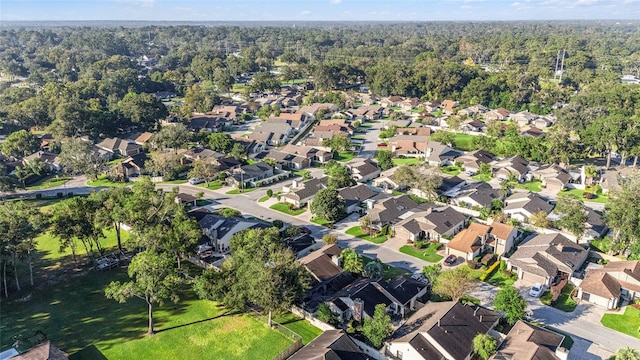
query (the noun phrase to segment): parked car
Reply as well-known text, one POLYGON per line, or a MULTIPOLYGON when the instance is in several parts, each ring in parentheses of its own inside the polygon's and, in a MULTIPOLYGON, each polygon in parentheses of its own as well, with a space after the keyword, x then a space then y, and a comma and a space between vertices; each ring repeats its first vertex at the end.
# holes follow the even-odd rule
POLYGON ((301 232, 301 233, 308 234, 306 235, 311 234, 311 230, 305 227, 301 227, 299 228, 301 232))
POLYGON ((457 256, 455 255, 450 255, 444 260, 444 264, 447 266, 451 266, 456 263, 457 259, 457 256))
POLYGON ((387 143, 381 142, 383 143, 378 143, 378 145, 376 146, 382 147, 386 147, 387 145, 387 143))
POLYGON ((541 296, 543 291, 543 285, 539 283, 537 283, 533 285, 529 293, 531 297, 536 297, 536 298, 541 296))
POLYGON ((189 184, 194 185, 199 184, 204 182, 204 179, 200 178, 192 178, 188 180, 189 184))

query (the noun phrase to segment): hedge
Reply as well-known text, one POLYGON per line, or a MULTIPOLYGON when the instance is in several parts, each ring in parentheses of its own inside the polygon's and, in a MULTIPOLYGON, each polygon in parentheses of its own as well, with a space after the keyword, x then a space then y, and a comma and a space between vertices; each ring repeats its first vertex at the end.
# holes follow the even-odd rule
POLYGON ((485 279, 490 276, 500 265, 502 261, 498 262, 496 262, 491 265, 484 273, 480 275, 479 280, 483 281, 487 280, 485 279))

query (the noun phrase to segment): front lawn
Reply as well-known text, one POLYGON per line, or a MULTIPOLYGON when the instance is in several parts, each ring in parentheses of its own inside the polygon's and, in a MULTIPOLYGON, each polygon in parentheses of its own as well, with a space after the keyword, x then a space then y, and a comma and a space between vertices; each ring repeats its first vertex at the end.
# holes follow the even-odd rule
POLYGON ((417 158, 394 158, 392 161, 395 166, 408 165, 412 165, 417 164, 421 162, 424 162, 424 160, 417 158))
POLYGON ((322 217, 313 217, 310 221, 314 223, 323 226, 327 226, 331 224, 332 224, 332 222, 322 217))
POLYGON ((258 188, 259 187, 254 187, 252 188, 246 188, 242 190, 238 189, 231 190, 226 192, 225 194, 235 195, 243 193, 245 193, 257 190, 258 188))
POLYGON ((355 157, 355 153, 353 152, 340 152, 335 158, 336 161, 341 162, 346 162, 351 160, 355 157))
MULTIPOLYGON (((397 276, 404 275, 409 275, 410 273, 409 271, 401 268, 396 267, 383 263, 382 264, 382 265, 384 273, 384 279, 388 280, 397 276)), ((363 261, 364 265, 368 264, 370 262, 375 261, 375 260, 366 256, 362 256, 363 261)))
POLYGON ((540 192, 542 188, 541 187, 541 180, 537 179, 535 179, 529 182, 521 183, 520 183, 516 185, 516 188, 519 188, 528 190, 534 192, 540 192))
POLYGON ((206 189, 213 190, 217 190, 223 187, 223 185, 221 181, 219 180, 214 180, 216 181, 209 182, 209 186, 207 187, 206 183, 203 183, 196 186, 198 186, 206 189))
POLYGON ((106 187, 121 186, 126 186, 130 184, 126 182, 116 182, 109 180, 106 174, 103 174, 98 176, 97 180, 93 181, 88 181, 87 184, 88 186, 97 187, 108 186, 106 187))
POLYGON ((269 198, 270 200, 270 196, 268 195, 266 195, 258 199, 258 202, 264 202, 268 200, 269 198))
MULTIPOLYGON (((2 320, 0 324, 0 345, 3 349, 11 346, 16 335, 33 336, 36 331, 41 331, 60 348, 71 355, 70 359, 193 359, 200 358, 223 359, 255 359, 274 358, 294 342, 290 338, 277 331, 269 329, 266 324, 253 315, 234 313, 212 301, 196 299, 190 291, 184 292, 181 303, 175 304, 170 302, 154 311, 156 333, 153 337, 145 335, 147 328, 147 307, 144 301, 133 299, 124 304, 105 298, 103 289, 110 281, 117 280, 124 281, 128 279, 123 269, 102 273, 94 272, 59 283, 43 291, 33 292, 29 300, 3 303, 2 320)), ((317 331, 297 320, 289 318, 292 330, 300 330, 305 341, 312 338, 317 331)))
POLYGON ((306 207, 305 207, 298 209, 290 209, 288 203, 277 203, 271 206, 270 205, 270 209, 276 210, 281 212, 292 216, 296 216, 305 212, 306 211, 306 207))
POLYGON ((516 281, 517 277, 516 275, 509 272, 503 271, 497 269, 484 281, 490 284, 499 287, 503 287, 512 285, 516 281))
POLYGON ((160 182, 160 184, 184 184, 188 181, 185 179, 178 179, 174 180, 164 181, 160 182))
POLYGON ((442 167, 441 168, 442 172, 449 175, 455 176, 461 173, 463 170, 462 168, 455 166, 444 166, 442 167))
POLYGON ((492 175, 490 174, 484 174, 480 173, 473 176, 472 177, 473 180, 480 181, 488 182, 492 179, 492 175))
POLYGON ((591 199, 584 197, 585 190, 577 189, 571 189, 566 191, 562 191, 560 194, 566 193, 570 195, 578 198, 585 202, 607 203, 609 200, 608 196, 601 192, 603 191, 599 188, 595 191, 585 191, 593 194, 591 199))
POLYGON ((571 284, 567 284, 562 290, 555 304, 551 304, 552 296, 552 291, 545 292, 540 299, 543 304, 547 305, 552 306, 560 310, 567 312, 571 312, 575 310, 577 303, 571 299, 571 293, 575 287, 571 284))
POLYGON ((418 249, 411 245, 406 245, 402 246, 399 250, 400 252, 420 259, 429 262, 434 263, 439 262, 444 257, 438 254, 437 255, 437 251, 442 244, 436 244, 431 244, 425 249, 418 249))
POLYGON ((378 244, 384 243, 387 239, 386 235, 382 235, 382 234, 376 236, 372 238, 372 237, 361 230, 360 226, 355 226, 345 231, 346 234, 349 235, 368 241, 378 244))
POLYGON ((68 176, 51 175, 40 180, 26 187, 27 190, 31 190, 46 189, 54 187, 63 185, 72 178, 68 176))
POLYGON ((604 314, 600 322, 606 327, 637 338, 640 338, 640 310, 637 309, 631 306, 627 306, 625 310, 624 314, 604 314))

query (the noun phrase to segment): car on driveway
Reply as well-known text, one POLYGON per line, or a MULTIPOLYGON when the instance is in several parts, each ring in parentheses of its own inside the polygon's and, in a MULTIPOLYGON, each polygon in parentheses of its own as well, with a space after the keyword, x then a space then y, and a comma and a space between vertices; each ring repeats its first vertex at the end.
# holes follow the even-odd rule
POLYGON ((387 143, 381 142, 383 143, 378 143, 377 146, 380 147, 386 147, 387 145, 387 143))
POLYGON ((530 290, 529 295, 536 298, 541 296, 544 288, 543 289, 543 285, 539 283, 535 283, 530 290))
POLYGON ((455 264, 457 260, 457 256, 455 255, 449 255, 444 261, 444 265, 449 266, 451 266, 455 264))
POLYGON ((205 181, 205 180, 201 178, 192 178, 188 180, 189 184, 194 185, 198 184, 206 182, 205 181))

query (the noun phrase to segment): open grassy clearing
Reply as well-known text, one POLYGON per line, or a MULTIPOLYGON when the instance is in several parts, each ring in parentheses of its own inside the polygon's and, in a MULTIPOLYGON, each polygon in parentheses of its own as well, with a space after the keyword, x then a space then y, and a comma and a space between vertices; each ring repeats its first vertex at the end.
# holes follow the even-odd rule
POLYGON ((605 326, 612 329, 637 338, 640 338, 640 310, 628 305, 623 314, 604 314, 600 322, 605 326))
POLYGON ((50 175, 50 176, 44 178, 26 187, 27 190, 31 190, 46 189, 54 187, 60 186, 71 180, 71 177, 67 176, 50 175))
MULTIPOLYGON (((13 336, 21 334, 31 337, 36 330, 42 331, 62 349, 70 354, 72 360, 85 359, 189 359, 200 358, 223 359, 254 359, 273 358, 294 342, 282 333, 270 329, 253 315, 232 313, 214 302, 196 299, 190 291, 186 291, 181 302, 177 304, 168 303, 154 311, 157 335, 145 336, 147 325, 147 308, 144 301, 133 299, 123 305, 105 298, 103 289, 112 280, 127 280, 126 274, 122 269, 101 273, 92 272, 33 295, 29 301, 3 303, 2 321, 0 325, 0 343, 3 349, 13 344, 13 336)), ((306 322, 288 315, 277 319, 292 330, 299 333, 307 342, 321 332, 306 322)))
POLYGON ((541 180, 537 179, 535 179, 529 182, 521 183, 520 183, 515 186, 516 188, 525 189, 534 192, 539 192, 542 190, 541 185, 541 180))
POLYGON ((474 140, 477 136, 466 134, 460 133, 456 133, 455 136, 453 144, 455 148, 461 150, 466 151, 470 151, 475 150, 474 140))
POLYGON ((93 181, 87 181, 87 185, 90 186, 97 187, 106 186, 110 187, 115 186, 126 186, 130 184, 126 182, 114 182, 108 179, 107 175, 103 174, 98 176, 97 180, 93 181))
POLYGON ((418 158, 394 158, 392 161, 395 166, 408 165, 412 165, 417 164, 425 161, 418 158))

